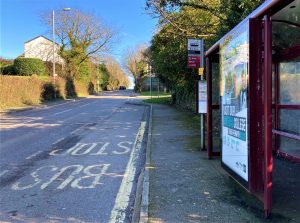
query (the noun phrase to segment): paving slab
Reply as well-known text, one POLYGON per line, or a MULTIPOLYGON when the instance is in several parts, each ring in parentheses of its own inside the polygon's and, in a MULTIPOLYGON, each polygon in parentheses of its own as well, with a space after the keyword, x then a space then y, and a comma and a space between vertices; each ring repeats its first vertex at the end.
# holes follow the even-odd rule
POLYGON ((274 206, 273 213, 270 219, 264 219, 263 204, 257 199, 251 195, 238 184, 222 169, 219 159, 208 160, 205 151, 200 151, 200 122, 198 116, 191 113, 179 111, 170 106, 164 105, 153 105, 152 139, 151 142, 151 165, 149 169, 150 184, 149 189, 149 217, 148 222, 154 223, 175 222, 300 222, 299 215, 300 212, 299 207, 299 188, 300 184, 299 179, 299 165, 280 159, 275 159, 275 167, 274 171, 279 168, 274 176, 274 190, 276 193, 274 197, 274 206), (285 171, 290 174, 284 179, 278 175, 285 171), (289 194, 287 197, 284 187, 290 188, 289 194), (285 185, 284 181, 288 182, 289 186, 285 185))

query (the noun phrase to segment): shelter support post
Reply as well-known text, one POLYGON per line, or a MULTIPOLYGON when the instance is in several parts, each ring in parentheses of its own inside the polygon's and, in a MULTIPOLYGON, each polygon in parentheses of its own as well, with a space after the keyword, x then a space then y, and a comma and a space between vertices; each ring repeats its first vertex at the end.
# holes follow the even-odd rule
POLYGON ((272 31, 271 20, 269 15, 265 15, 264 18, 264 194, 263 198, 264 204, 265 217, 268 217, 270 213, 272 205, 272 174, 273 168, 272 145, 272 31))
POLYGON ((207 92, 207 150, 208 158, 211 159, 213 155, 213 151, 212 134, 212 63, 210 58, 208 56, 206 59, 206 68, 207 92))
POLYGON ((262 21, 259 19, 250 19, 249 24, 249 42, 250 46, 249 59, 249 117, 250 120, 249 125, 249 137, 250 159, 249 176, 250 178, 249 183, 249 187, 250 191, 256 195, 261 198, 263 193, 263 175, 262 168, 263 158, 262 137, 263 133, 262 120, 263 114, 262 89, 262 62, 263 64, 262 55, 262 21))

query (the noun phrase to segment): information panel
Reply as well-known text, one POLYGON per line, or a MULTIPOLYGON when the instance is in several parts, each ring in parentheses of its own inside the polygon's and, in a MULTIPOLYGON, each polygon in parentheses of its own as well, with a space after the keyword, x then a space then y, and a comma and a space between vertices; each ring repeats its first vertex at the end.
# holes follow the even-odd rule
POLYGON ((226 166, 243 179, 248 182, 248 120, 247 116, 248 112, 248 72, 249 50, 249 39, 248 35, 249 25, 247 21, 232 31, 223 41, 220 47, 220 68, 222 81, 221 82, 222 108, 222 161, 226 166))
POLYGON ((203 50, 203 40, 197 39, 188 39, 188 68, 197 68, 202 67, 201 64, 201 62, 202 64, 201 59, 204 59, 200 56, 204 53, 200 51, 203 50))
POLYGON ((207 85, 206 81, 198 81, 198 113, 205 114, 207 113, 207 85))

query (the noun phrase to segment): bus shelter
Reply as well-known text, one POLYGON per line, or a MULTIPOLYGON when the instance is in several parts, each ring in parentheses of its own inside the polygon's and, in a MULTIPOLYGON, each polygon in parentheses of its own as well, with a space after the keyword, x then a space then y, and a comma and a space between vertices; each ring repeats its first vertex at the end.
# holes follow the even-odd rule
POLYGON ((300 0, 267 0, 234 28, 210 48, 206 53, 207 105, 207 149, 209 158, 221 155, 222 165, 231 175, 235 179, 249 191, 262 200, 266 217, 270 214, 272 206, 272 191, 273 155, 277 154, 294 162, 300 163, 300 0))

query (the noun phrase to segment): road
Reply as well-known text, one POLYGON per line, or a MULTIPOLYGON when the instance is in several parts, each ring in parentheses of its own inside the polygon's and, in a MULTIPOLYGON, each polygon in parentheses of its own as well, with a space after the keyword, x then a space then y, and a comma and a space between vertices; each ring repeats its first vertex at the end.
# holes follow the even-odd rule
POLYGON ((17 222, 129 222, 132 216, 137 177, 144 161, 144 148, 147 129, 146 123, 147 107, 136 104, 135 99, 129 96, 133 93, 128 91, 109 92, 102 95, 55 105, 44 108, 10 114, 1 116, 0 149, 0 221, 17 222))

